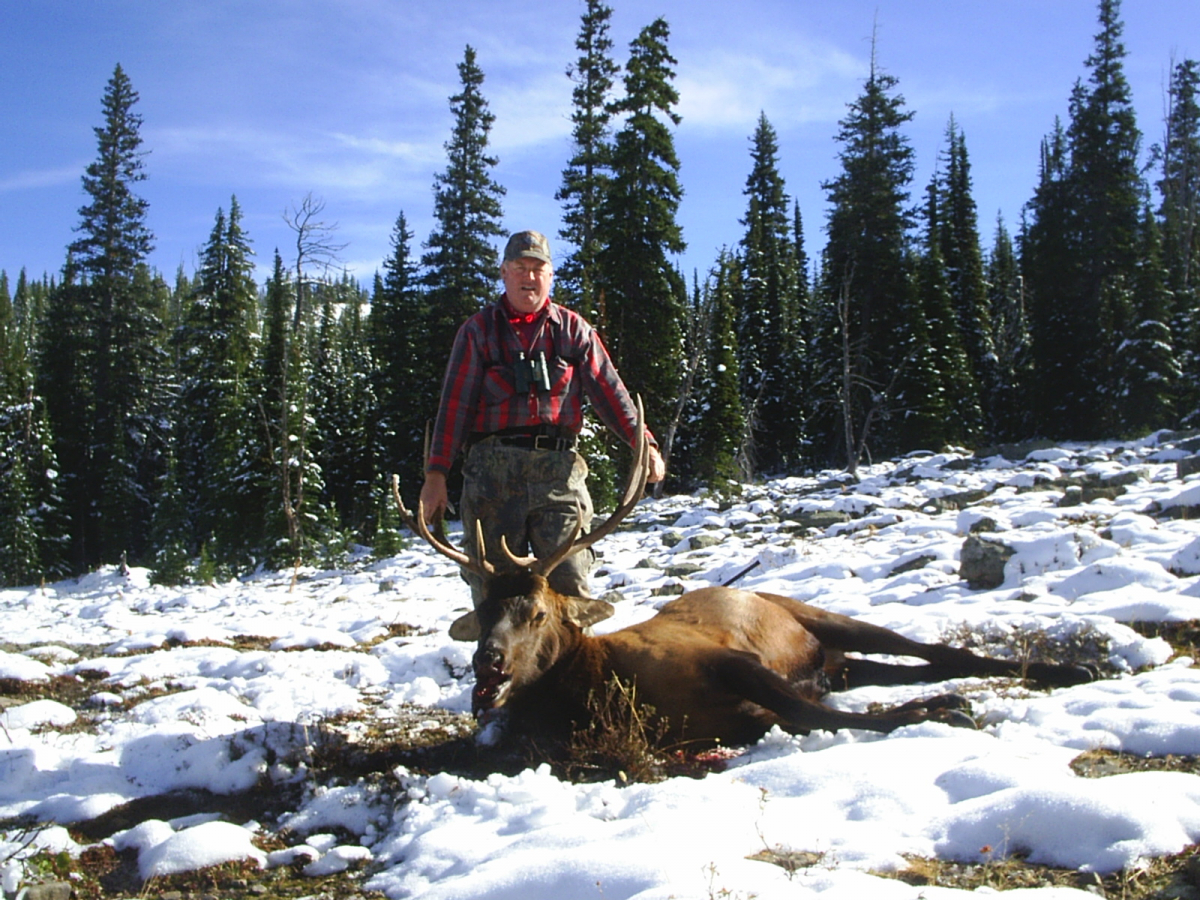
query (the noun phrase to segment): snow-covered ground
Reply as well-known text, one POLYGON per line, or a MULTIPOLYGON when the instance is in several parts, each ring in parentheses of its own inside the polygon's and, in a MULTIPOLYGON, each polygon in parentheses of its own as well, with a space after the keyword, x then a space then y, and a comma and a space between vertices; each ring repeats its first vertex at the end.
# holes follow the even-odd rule
MULTIPOLYGON (((1020 852, 1032 861, 1102 873, 1132 867, 1200 840, 1200 777, 1178 772, 1140 772, 1085 779, 1069 768, 1073 757, 1098 747, 1155 756, 1200 754, 1200 669, 1122 623, 1200 619, 1200 521, 1154 513, 1200 505, 1200 475, 1179 479, 1175 462, 1190 453, 1160 434, 1139 442, 1060 446, 1019 460, 926 454, 867 467, 859 483, 838 488, 819 478, 790 478, 747 487, 732 505, 690 495, 642 502, 630 518, 634 526, 604 539, 594 587, 624 596, 604 631, 650 616, 674 587, 720 583, 757 561, 737 586, 783 593, 929 641, 966 630, 993 636, 1038 630, 1061 642, 1091 634, 1108 640, 1110 678, 1045 694, 1000 681, 963 680, 947 685, 860 689, 833 699, 851 710, 953 689, 970 697, 980 731, 923 723, 886 736, 856 732, 769 735, 714 774, 650 784, 570 784, 541 768, 478 780, 399 769, 380 779, 307 786, 294 811, 273 824, 305 838, 301 845, 267 854, 252 843, 264 826, 200 816, 148 821, 107 838, 117 849, 136 848, 143 878, 249 857, 269 866, 306 858, 314 875, 367 865, 367 886, 395 898, 579 898, 808 897, 939 898, 964 891, 915 887, 873 874, 905 867, 906 854, 976 862, 1020 852), (964 539, 986 517, 1012 551, 1000 587, 972 590, 958 574, 964 539), (813 864, 794 872, 749 857, 764 850, 804 854, 813 864), (1088 502, 1061 505, 1071 484, 1120 487, 1088 502), (796 524, 817 512, 850 514, 816 531, 796 524)), ((1 636, 0 685, 33 682, 0 712, 0 822, 42 821, 31 845, 29 829, 0 831, 0 891, 12 898, 23 884, 22 858, 38 849, 81 851, 64 828, 143 797, 191 787, 228 795, 267 782, 290 784, 305 780, 304 748, 319 722, 340 714, 385 720, 415 706, 462 713, 470 709, 470 646, 449 640, 446 630, 470 599, 452 564, 415 541, 398 556, 343 570, 264 575, 216 586, 152 587, 145 572, 100 571, 75 581, 0 591, 1 636), (36 681, 62 685, 64 677, 85 685, 78 708, 36 697, 36 681)), ((1021 892, 1042 899, 1091 895, 1072 889, 1044 888, 1021 892)))

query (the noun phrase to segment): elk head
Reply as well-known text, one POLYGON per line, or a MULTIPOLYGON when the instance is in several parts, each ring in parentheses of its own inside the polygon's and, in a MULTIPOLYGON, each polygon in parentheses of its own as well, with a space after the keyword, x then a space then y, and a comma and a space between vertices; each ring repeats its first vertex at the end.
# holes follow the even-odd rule
POLYGON ((482 526, 475 521, 477 558, 452 546, 442 533, 435 537, 425 521, 423 506, 419 504, 415 517, 404 505, 399 494, 397 476, 392 479, 393 496, 404 522, 437 551, 479 577, 483 583, 483 599, 478 608, 460 618, 451 626, 450 635, 459 640, 478 640, 474 661, 477 684, 472 703, 475 714, 503 705, 512 693, 538 678, 551 667, 573 635, 612 614, 614 608, 605 601, 559 594, 551 588, 546 577, 566 558, 589 547, 614 530, 642 497, 649 472, 649 445, 645 431, 643 406, 639 397, 631 468, 620 504, 602 524, 582 536, 582 517, 578 514, 573 532, 559 547, 543 558, 514 555, 503 537, 500 542, 504 560, 496 565, 486 559, 482 526))

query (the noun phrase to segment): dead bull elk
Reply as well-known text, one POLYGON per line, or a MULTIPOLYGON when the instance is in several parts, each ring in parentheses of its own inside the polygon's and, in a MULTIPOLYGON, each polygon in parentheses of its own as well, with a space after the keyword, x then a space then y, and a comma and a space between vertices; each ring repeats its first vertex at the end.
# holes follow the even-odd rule
POLYGON ((486 584, 483 602, 473 614, 479 623, 472 710, 478 717, 490 709, 508 708, 516 728, 552 734, 586 724, 590 696, 600 696, 613 677, 635 685, 638 701, 652 707, 670 739, 744 744, 758 739, 774 724, 790 732, 855 728, 884 732, 926 720, 973 726, 962 698, 946 694, 878 712, 858 713, 836 710, 819 702, 832 684, 842 686, 912 684, 968 676, 1019 676, 1047 686, 1067 686, 1092 680, 1096 673, 1084 667, 999 660, 949 646, 917 642, 892 631, 770 593, 713 587, 691 591, 664 605, 654 618, 599 637, 585 634, 585 627, 613 613, 604 601, 561 595, 548 586, 547 576, 560 561, 611 533, 641 497, 648 471, 645 431, 639 426, 632 471, 621 503, 608 520, 587 535, 576 534, 548 558, 518 557, 501 541, 508 563, 498 568, 483 558, 482 535, 477 531, 481 559, 474 559, 429 532, 421 506, 414 517, 394 495, 405 522, 440 553, 480 575, 486 584), (845 656, 847 652, 919 658, 925 665, 893 664, 845 656))

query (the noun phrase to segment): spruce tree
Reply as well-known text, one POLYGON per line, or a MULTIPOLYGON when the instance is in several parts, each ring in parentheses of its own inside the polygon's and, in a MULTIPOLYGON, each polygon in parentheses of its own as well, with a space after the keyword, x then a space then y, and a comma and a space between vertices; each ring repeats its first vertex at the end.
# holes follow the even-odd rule
MULTIPOLYGON (((1144 191, 1138 160, 1140 137, 1128 83, 1124 77, 1119 0, 1099 0, 1099 23, 1093 51, 1085 62, 1091 71, 1086 82, 1077 83, 1072 93, 1065 139, 1069 153, 1057 184, 1043 182, 1034 203, 1037 228, 1029 285, 1032 304, 1031 324, 1039 378, 1055 387, 1040 410, 1039 426, 1052 436, 1082 439, 1101 436, 1106 428, 1106 416, 1115 408, 1118 378, 1116 353, 1123 336, 1112 331, 1124 293, 1135 279, 1139 247, 1141 201, 1144 191)), ((1055 165, 1063 167, 1060 146, 1054 146, 1055 165)))
POLYGON ((736 327, 737 299, 745 293, 738 283, 741 276, 738 260, 724 253, 704 288, 711 295, 706 302, 712 311, 706 317, 709 324, 703 366, 696 395, 695 435, 691 443, 694 475, 697 481, 721 493, 728 493, 732 483, 744 480, 747 474, 741 456, 746 425, 740 388, 739 365, 736 327))
MULTIPOLYGON (((649 424, 664 434, 673 420, 682 367, 681 321, 686 303, 686 285, 668 256, 682 252, 685 246, 676 216, 682 193, 678 179, 679 165, 670 128, 681 120, 674 108, 679 98, 673 84, 675 60, 668 53, 669 26, 659 18, 641 31, 631 44, 624 79, 625 95, 612 106, 613 113, 624 116, 624 125, 615 137, 612 181, 603 203, 598 226, 600 249, 597 261, 597 286, 604 299, 597 317, 602 334, 630 391, 643 395, 649 424)), ((669 462, 670 446, 661 447, 669 462)))
POLYGON ((563 204, 561 238, 574 249, 559 258, 555 268, 555 299, 591 319, 596 312, 595 263, 598 250, 597 221, 610 178, 611 154, 611 95, 618 66, 611 57, 612 42, 608 35, 611 8, 599 0, 588 0, 575 46, 581 55, 567 73, 574 83, 572 94, 573 151, 555 198, 563 204))
POLYGON ((896 404, 900 413, 896 427, 898 445, 905 450, 920 447, 938 449, 948 443, 961 443, 974 436, 972 426, 977 427, 980 416, 969 359, 964 349, 953 293, 953 282, 942 249, 942 202, 944 195, 939 178, 936 174, 927 188, 925 245, 916 264, 916 281, 911 306, 904 317, 905 355, 908 362, 897 381, 896 404))
POLYGON ((872 445, 891 451, 899 448, 890 430, 896 380, 909 362, 903 315, 911 305, 911 260, 907 234, 912 222, 908 204, 914 152, 900 129, 912 118, 896 90, 897 79, 879 70, 873 57, 869 76, 859 97, 849 105, 849 113, 839 124, 841 173, 823 185, 830 201, 821 282, 818 288, 814 365, 820 377, 814 387, 821 432, 831 436, 830 444, 817 450, 821 460, 841 459, 852 472, 872 445))
POLYGON ((997 388, 996 356, 994 350, 976 205, 973 197, 969 158, 964 134, 952 117, 947 127, 946 171, 939 185, 938 210, 939 245, 944 263, 949 295, 956 317, 957 341, 967 356, 966 383, 958 385, 955 416, 960 416, 957 441, 973 443, 993 429, 989 419, 991 403, 997 388))
POLYGON ((1030 340, 1024 305, 1024 285, 1013 243, 1002 218, 998 216, 992 247, 987 263, 987 275, 989 315, 992 326, 992 344, 996 357, 997 380, 988 402, 989 438, 998 441, 1020 440, 1033 432, 1029 400, 1032 358, 1029 344, 1030 340))
POLYGON ((736 325, 742 404, 751 421, 741 456, 754 470, 779 471, 798 462, 800 456, 802 399, 796 374, 798 363, 798 301, 799 263, 792 235, 792 217, 783 179, 778 170, 778 146, 776 132, 762 113, 752 143, 753 166, 743 193, 748 197, 748 210, 742 223, 746 230, 740 248, 742 263, 736 325))
POLYGON ((1120 310, 1121 319, 1115 323, 1115 332, 1123 337, 1115 352, 1116 380, 1115 433, 1138 435, 1173 423, 1173 394, 1180 375, 1170 328, 1171 301, 1162 260, 1161 236, 1157 222, 1148 207, 1144 211, 1136 272, 1125 295, 1125 303, 1120 310))
MULTIPOLYGON (((70 244, 66 277, 75 295, 69 303, 77 305, 82 370, 64 387, 70 400, 61 393, 47 395, 54 403, 70 406, 83 402, 88 424, 80 428, 82 445, 63 449, 62 457, 81 466, 64 474, 71 483, 70 493, 79 490, 74 527, 84 533, 75 566, 117 561, 127 552, 134 561, 146 550, 155 486, 161 474, 164 445, 163 342, 159 286, 145 269, 144 260, 152 248, 153 238, 145 223, 148 203, 134 193, 134 186, 145 178, 140 132, 141 117, 132 110, 139 97, 119 64, 106 88, 102 104, 104 124, 94 129, 98 144, 98 159, 88 166, 82 182, 90 201, 80 209, 79 237, 70 244)), ((73 413, 60 407, 52 416, 60 420, 73 413)), ((69 440, 69 431, 54 429, 60 440, 69 440)))
POLYGON ((179 352, 181 383, 178 390, 175 481, 192 528, 188 548, 195 553, 205 544, 216 561, 243 566, 254 561, 246 555, 260 534, 253 526, 264 497, 251 488, 249 450, 257 433, 254 398, 248 381, 257 352, 257 288, 253 279, 253 251, 241 225, 241 210, 234 196, 228 217, 219 209, 208 243, 202 251, 196 289, 188 304, 185 321, 174 338, 179 352))
POLYGON ((435 228, 426 241, 422 264, 426 270, 425 283, 428 289, 429 339, 423 361, 430 378, 440 379, 455 335, 462 322, 494 296, 499 260, 492 240, 503 235, 501 199, 506 192, 490 175, 499 160, 487 152, 489 135, 494 119, 481 90, 485 75, 477 65, 475 49, 468 45, 458 69, 462 90, 449 99, 454 121, 450 138, 445 145, 448 159, 447 170, 435 176, 434 193, 435 228))
POLYGON ((383 261, 384 275, 376 281, 367 327, 373 370, 373 391, 376 405, 375 452, 384 481, 374 488, 389 498, 390 474, 399 474, 401 491, 407 504, 413 509, 424 477, 424 427, 436 409, 440 381, 439 372, 427 371, 424 364, 429 343, 427 299, 419 284, 415 264, 411 257, 412 233, 402 211, 398 216, 391 237, 391 254, 383 261))
POLYGON ((1162 174, 1157 184, 1162 200, 1158 213, 1162 224, 1163 263, 1166 273, 1167 285, 1173 296, 1171 328, 1181 367, 1178 408, 1183 421, 1191 426, 1200 421, 1200 245, 1200 63, 1186 58, 1173 68, 1169 87, 1165 137, 1158 151, 1162 174))

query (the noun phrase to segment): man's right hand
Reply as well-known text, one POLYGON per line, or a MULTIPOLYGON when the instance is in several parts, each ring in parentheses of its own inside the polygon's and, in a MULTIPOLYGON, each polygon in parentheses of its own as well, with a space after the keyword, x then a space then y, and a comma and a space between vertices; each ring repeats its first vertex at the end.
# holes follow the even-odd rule
POLYGON ((444 515, 448 502, 448 497, 445 474, 437 471, 427 472, 420 496, 420 501, 426 523, 431 526, 444 515))

